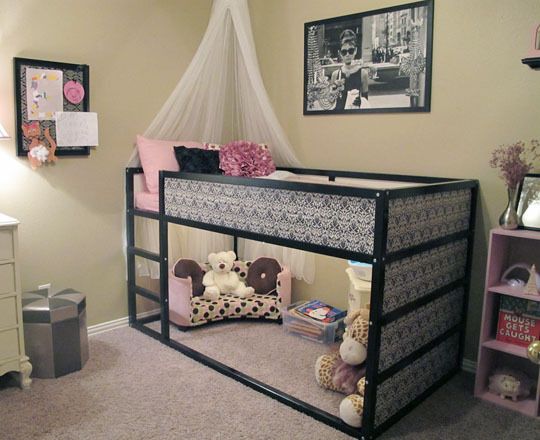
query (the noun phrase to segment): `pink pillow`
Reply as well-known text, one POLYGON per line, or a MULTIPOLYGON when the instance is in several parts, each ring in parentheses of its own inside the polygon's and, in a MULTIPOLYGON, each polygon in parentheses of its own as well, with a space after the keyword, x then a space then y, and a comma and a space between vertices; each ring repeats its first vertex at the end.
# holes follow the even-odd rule
POLYGON ((179 166, 174 153, 173 146, 185 146, 189 148, 203 148, 203 144, 199 142, 189 141, 173 141, 157 140, 146 138, 137 134, 137 146, 141 163, 144 173, 147 187, 149 192, 154 193, 158 193, 159 189, 159 170, 174 171, 179 171, 179 166))

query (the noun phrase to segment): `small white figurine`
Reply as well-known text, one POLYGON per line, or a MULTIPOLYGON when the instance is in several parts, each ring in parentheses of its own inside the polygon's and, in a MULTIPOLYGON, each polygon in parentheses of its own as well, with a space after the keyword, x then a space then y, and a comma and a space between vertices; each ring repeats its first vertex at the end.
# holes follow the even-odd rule
POLYGON ((503 399, 508 397, 515 401, 527 398, 530 394, 533 381, 523 373, 517 370, 507 368, 496 370, 489 378, 489 383, 488 388, 490 392, 497 394, 503 399))
POLYGON ((524 288, 524 293, 535 295, 533 294, 538 294, 538 287, 539 289, 537 277, 538 278, 535 265, 533 264, 530 269, 530 275, 527 283, 524 288))

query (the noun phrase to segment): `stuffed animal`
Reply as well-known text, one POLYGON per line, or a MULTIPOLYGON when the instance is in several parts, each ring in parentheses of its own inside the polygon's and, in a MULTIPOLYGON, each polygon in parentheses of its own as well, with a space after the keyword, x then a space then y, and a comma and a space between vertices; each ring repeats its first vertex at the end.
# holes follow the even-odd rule
POLYGON ((362 309, 355 312, 350 316, 355 318, 347 327, 341 344, 338 352, 323 355, 318 358, 315 367, 315 373, 318 384, 324 388, 340 392, 346 394, 353 394, 357 392, 357 385, 358 381, 365 373, 365 369, 362 365, 367 356, 367 345, 369 325, 369 309, 362 309))
POLYGON ((50 147, 45 146, 41 138, 41 128, 38 121, 26 124, 22 124, 22 128, 23 134, 30 142, 27 155, 32 169, 34 170, 45 162, 56 162, 57 158, 55 155, 56 144, 50 133, 49 128, 44 129, 44 136, 50 147))
POLYGON ((364 405, 365 381, 365 377, 362 377, 357 383, 357 393, 348 395, 340 404, 339 409, 339 415, 342 420, 349 425, 355 427, 360 427, 362 424, 363 409, 364 405))
POLYGON ((232 251, 226 252, 212 253, 207 257, 212 270, 205 273, 202 282, 205 288, 203 294, 203 298, 216 301, 221 293, 228 294, 233 294, 242 298, 250 297, 254 293, 254 289, 245 285, 239 278, 237 273, 232 270, 237 255, 232 251))
POLYGON ((323 388, 339 392, 345 394, 351 394, 356 392, 358 380, 365 375, 365 367, 358 365, 352 365, 348 364, 340 357, 339 352, 334 352, 320 356, 317 360, 315 367, 315 374, 317 382, 323 388))
POLYGON ((324 388, 343 393, 348 396, 340 403, 340 417, 346 423, 354 427, 360 427, 362 422, 364 393, 365 387, 365 368, 363 363, 367 357, 367 347, 369 328, 369 304, 367 308, 350 311, 345 319, 347 326, 338 352, 322 355, 317 359, 315 368, 317 383, 324 388))
POLYGON ((534 383, 525 373, 511 368, 498 368, 489 378, 488 390, 493 393, 498 394, 502 399, 508 397, 515 401, 519 399, 526 398, 530 395, 531 388, 534 383))
POLYGON ((347 326, 343 337, 343 341, 340 346, 339 350, 341 358, 347 363, 351 365, 359 365, 367 358, 367 344, 369 328, 369 308, 355 310, 348 314, 344 321, 347 326))

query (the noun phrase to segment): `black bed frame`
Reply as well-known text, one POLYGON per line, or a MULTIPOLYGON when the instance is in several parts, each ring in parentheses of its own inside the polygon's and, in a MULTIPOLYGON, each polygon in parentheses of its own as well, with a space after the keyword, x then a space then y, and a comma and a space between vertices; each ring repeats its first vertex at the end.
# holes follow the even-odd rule
MULTIPOLYGON (((293 173, 326 176, 330 182, 340 177, 421 183, 421 186, 386 190, 287 182, 274 180, 237 178, 227 176, 205 175, 161 171, 159 179, 159 213, 136 209, 134 205, 134 176, 143 172, 142 168, 126 168, 126 209, 128 296, 129 322, 132 327, 158 340, 162 343, 207 366, 295 409, 358 439, 373 439, 401 418, 461 369, 470 279, 478 181, 472 180, 336 171, 282 168, 293 173), (373 264, 370 325, 363 420, 362 428, 353 428, 331 414, 264 383, 170 338, 168 312, 168 223, 174 223, 254 240, 258 240, 335 257, 365 262, 373 264), (167 215, 165 203, 166 182, 175 179, 235 185, 343 195, 375 199, 375 219, 373 252, 358 252, 232 228, 225 225, 213 224, 167 215), (389 218, 396 200, 400 199, 413 201, 439 194, 451 194, 464 192, 470 200, 464 229, 439 236, 409 247, 393 251, 388 251, 389 218), (429 258, 431 254, 464 242, 463 271, 459 276, 386 313, 382 310, 385 292, 385 274, 393 263, 405 265, 414 258, 429 258), (392 326, 400 325, 412 317, 411 312, 424 311, 457 293, 459 300, 458 321, 426 343, 384 368, 379 369, 380 343, 389 343, 381 337, 392 326), (387 380, 391 386, 393 378, 399 384, 400 372, 411 373, 430 362, 429 356, 454 345, 455 349, 435 380, 397 411, 386 416, 376 416, 376 411, 382 411, 377 405, 377 395, 387 380), (135 220, 137 216, 158 221, 160 233, 159 254, 135 247, 135 220), (136 284, 135 256, 158 262, 160 266, 160 293, 155 293, 136 284), (136 301, 137 295, 160 304, 160 314, 138 319, 136 301), (146 323, 161 320, 160 332, 149 328, 146 323)), ((441 312, 441 319, 451 320, 441 312)))

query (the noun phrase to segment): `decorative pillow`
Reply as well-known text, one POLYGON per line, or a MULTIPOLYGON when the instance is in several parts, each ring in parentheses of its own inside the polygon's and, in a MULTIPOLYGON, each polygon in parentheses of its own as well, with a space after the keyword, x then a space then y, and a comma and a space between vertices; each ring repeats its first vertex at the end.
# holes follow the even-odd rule
POLYGON ((247 285, 253 287, 256 293, 261 294, 275 294, 275 290, 277 285, 277 276, 282 270, 281 266, 275 258, 259 257, 250 264, 249 267, 246 280, 247 281, 247 285))
POLYGON ((183 145, 190 148, 202 148, 202 143, 198 142, 169 141, 149 139, 137 134, 137 146, 141 163, 144 173, 147 188, 150 193, 157 193, 159 190, 159 170, 178 171, 179 167, 173 149, 174 145, 183 145))
POLYGON ((187 259, 181 259, 174 265, 174 276, 181 278, 186 278, 191 277, 192 283, 192 296, 201 296, 203 293, 205 288, 202 282, 205 273, 198 263, 193 260, 187 259))
POLYGON ((184 146, 175 146, 174 151, 178 164, 181 170, 187 172, 214 174, 221 174, 221 171, 219 167, 219 153, 218 151, 195 148, 188 148, 184 146))
POLYGON ((246 283, 247 275, 251 261, 246 261, 236 260, 233 265, 233 271, 236 272, 238 276, 242 282, 246 283))
POLYGON ((246 141, 235 141, 222 146, 219 151, 220 163, 220 167, 223 171, 225 175, 251 177, 266 176, 277 170, 268 149, 265 144, 258 144, 246 141))

